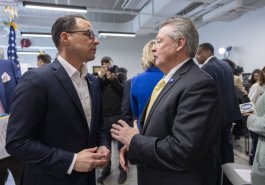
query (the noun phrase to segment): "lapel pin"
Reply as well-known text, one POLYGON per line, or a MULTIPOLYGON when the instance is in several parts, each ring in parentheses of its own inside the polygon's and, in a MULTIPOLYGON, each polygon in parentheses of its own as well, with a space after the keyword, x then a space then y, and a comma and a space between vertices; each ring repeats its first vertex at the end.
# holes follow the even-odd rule
POLYGON ((171 83, 174 82, 174 78, 172 78, 168 81, 171 83))

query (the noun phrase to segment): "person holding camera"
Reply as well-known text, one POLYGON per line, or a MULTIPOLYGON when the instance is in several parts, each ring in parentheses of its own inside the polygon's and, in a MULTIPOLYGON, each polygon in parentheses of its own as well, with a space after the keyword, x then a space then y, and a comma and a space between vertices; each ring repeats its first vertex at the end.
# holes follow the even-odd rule
MULTIPOLYGON (((119 70, 118 66, 114 65, 113 66, 113 61, 110 57, 106 56, 101 59, 101 64, 102 68, 99 72, 99 78, 101 86, 102 94, 103 111, 104 121, 104 127, 108 132, 108 136, 109 140, 112 140, 111 136, 110 131, 112 124, 121 118, 121 105, 123 93, 123 88, 124 78, 118 78, 119 70)), ((104 179, 110 174, 111 166, 111 160, 108 165, 102 171, 99 175, 97 179, 98 183, 103 183, 104 179)), ((120 171, 120 175, 118 180, 119 184, 124 182, 125 181, 123 169, 119 167, 120 171)))

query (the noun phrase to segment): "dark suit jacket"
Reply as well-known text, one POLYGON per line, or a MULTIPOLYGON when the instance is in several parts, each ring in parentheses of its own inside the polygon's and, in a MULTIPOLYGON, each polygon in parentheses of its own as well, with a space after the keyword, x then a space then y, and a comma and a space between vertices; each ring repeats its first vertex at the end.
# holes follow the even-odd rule
MULTIPOLYGON (((131 78, 124 83, 124 87, 122 100, 121 107, 121 119, 125 121, 131 126, 133 127, 133 118, 132 113, 130 100, 131 88, 131 78)), ((122 148, 123 144, 119 142, 118 143, 118 150, 120 150, 122 148)))
POLYGON ((0 97, 4 106, 6 112, 9 113, 10 111, 11 102, 13 97, 14 91, 19 79, 21 76, 20 72, 17 67, 15 62, 11 60, 0 60, 0 74, 1 82, 2 80, 1 76, 6 72, 10 77, 11 78, 10 81, 3 83, 3 88, 5 89, 1 89, 0 97))
POLYGON ((208 73, 215 81, 216 82, 221 101, 221 104, 223 108, 224 118, 224 124, 230 123, 230 124, 237 120, 241 120, 242 118, 240 111, 239 106, 238 100, 235 92, 234 79, 233 73, 230 66, 225 62, 219 60, 215 57, 212 57, 206 64, 202 66, 202 69, 208 73))
POLYGON ((0 81, 0 100, 2 104, 4 109, 5 109, 6 105, 5 94, 5 92, 4 86, 1 79, 0 81))
MULTIPOLYGON (((215 167, 215 154, 214 147, 216 135, 221 123, 218 114, 220 107, 218 96, 215 83, 209 75, 201 70, 191 59, 177 71, 162 90, 153 105, 148 116, 141 135, 135 135, 132 139, 129 149, 128 155, 130 162, 138 165, 138 179, 139 185, 159 185, 163 184, 168 185, 211 185, 215 184, 215 178, 216 174, 215 167)), ((143 124, 146 112, 145 108, 141 122, 143 124)))
POLYGON ((6 150, 13 156, 26 162, 25 170, 23 180, 23 185, 91 185, 95 185, 95 174, 94 170, 88 173, 79 173, 73 170, 72 175, 67 175, 67 172, 73 159, 74 154, 84 149, 102 145, 110 146, 106 139, 106 132, 101 129, 102 125, 102 107, 99 81, 93 76, 88 74, 87 78, 91 100, 92 117, 90 129, 89 129, 82 106, 76 91, 72 82, 65 70, 57 59, 54 62, 43 67, 29 71, 23 75, 17 86, 15 93, 14 100, 12 104, 10 119, 8 125, 6 150))

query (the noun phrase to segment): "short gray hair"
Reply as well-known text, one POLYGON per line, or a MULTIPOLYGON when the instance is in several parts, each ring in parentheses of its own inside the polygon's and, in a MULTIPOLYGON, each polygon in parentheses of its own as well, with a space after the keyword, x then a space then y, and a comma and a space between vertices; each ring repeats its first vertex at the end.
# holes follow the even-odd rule
POLYGON ((170 25, 172 28, 172 33, 173 34, 169 35, 173 40, 177 40, 178 38, 182 37, 186 39, 187 47, 187 55, 188 53, 189 57, 194 58, 196 54, 199 43, 199 35, 197 30, 194 24, 190 19, 181 17, 171 17, 163 22, 160 26, 160 30, 163 27, 167 25, 170 25))

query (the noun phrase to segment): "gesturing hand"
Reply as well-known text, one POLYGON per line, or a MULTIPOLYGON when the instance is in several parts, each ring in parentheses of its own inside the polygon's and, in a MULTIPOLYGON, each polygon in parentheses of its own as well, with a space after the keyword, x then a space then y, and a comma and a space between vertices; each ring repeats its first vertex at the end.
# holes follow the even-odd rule
POLYGON ((97 147, 95 147, 93 148, 85 149, 77 153, 77 157, 74 166, 74 170, 80 172, 88 172, 99 166, 100 166, 106 163, 107 161, 105 154, 100 153, 96 153, 97 149, 97 147))
POLYGON ((110 129, 112 137, 128 147, 129 148, 130 143, 133 136, 140 133, 139 132, 137 125, 137 121, 134 121, 134 127, 130 127, 126 122, 122 120, 118 120, 118 122, 113 124, 111 130, 110 129))
POLYGON ((109 149, 105 146, 100 146, 99 148, 98 146, 97 153, 104 154, 106 161, 106 163, 102 163, 104 164, 98 166, 99 168, 103 168, 107 166, 111 157, 111 153, 109 149))
POLYGON ((127 161, 126 156, 128 149, 126 146, 123 146, 120 150, 119 155, 119 159, 121 167, 122 167, 127 173, 129 169, 128 164, 128 159, 127 161))

